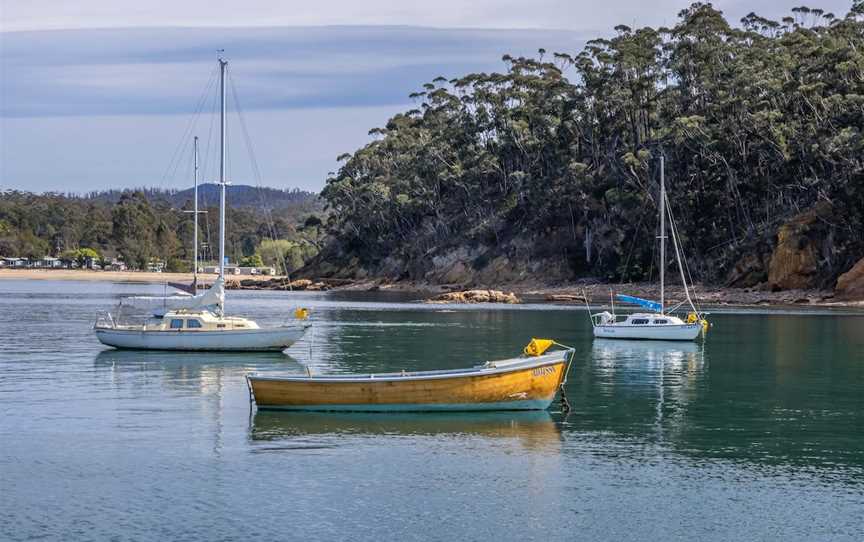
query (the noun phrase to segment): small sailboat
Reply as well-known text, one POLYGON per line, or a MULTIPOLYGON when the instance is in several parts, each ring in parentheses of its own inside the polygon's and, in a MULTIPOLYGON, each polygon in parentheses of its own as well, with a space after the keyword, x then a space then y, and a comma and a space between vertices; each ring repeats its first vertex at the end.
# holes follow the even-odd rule
POLYGON ((553 345, 562 346, 549 339, 535 339, 526 347, 524 355, 516 358, 488 362, 467 369, 370 374, 269 376, 258 374, 247 375, 250 394, 259 409, 325 411, 391 412, 506 410, 542 410, 549 407, 560 389, 564 403, 563 388, 574 350, 566 347, 547 353, 547 349, 553 345))
POLYGON ((666 229, 667 200, 665 186, 664 158, 661 154, 659 217, 660 215, 660 301, 656 301, 620 294, 616 296, 622 302, 633 304, 652 311, 629 314, 620 320, 614 313, 614 300, 612 312, 605 311, 591 315, 594 336, 601 338, 657 340, 676 340, 693 341, 707 330, 708 323, 693 302, 684 272, 678 238, 675 227, 670 214, 670 228, 674 250, 685 294, 686 300, 669 310, 665 307, 666 229), (690 310, 685 320, 671 313, 686 305, 690 310))
POLYGON ((201 294, 197 293, 197 139, 195 147, 195 254, 193 295, 178 295, 161 297, 149 296, 127 297, 120 304, 147 311, 152 316, 142 323, 125 323, 116 321, 110 313, 96 322, 94 330, 99 342, 117 348, 152 350, 210 351, 282 351, 301 338, 309 326, 306 309, 298 309, 295 313, 296 322, 290 325, 261 327, 251 319, 225 315, 225 238, 226 155, 225 151, 226 125, 225 72, 228 61, 219 58, 220 73, 221 121, 220 156, 219 257, 219 276, 210 288, 201 294))

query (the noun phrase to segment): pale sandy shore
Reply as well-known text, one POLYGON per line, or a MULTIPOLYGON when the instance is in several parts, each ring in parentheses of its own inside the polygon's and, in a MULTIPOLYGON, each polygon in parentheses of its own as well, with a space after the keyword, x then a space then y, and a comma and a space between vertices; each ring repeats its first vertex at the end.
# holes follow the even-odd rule
MULTIPOLYGON (((0 269, 0 280, 68 280, 91 281, 124 282, 148 282, 152 283, 175 282, 191 283, 193 277, 192 273, 165 273, 122 271, 103 271, 81 270, 51 269, 0 269)), ((227 280, 270 280, 273 276, 230 275, 227 280)), ((216 275, 206 274, 199 274, 199 281, 203 283, 209 283, 216 279, 216 275)))

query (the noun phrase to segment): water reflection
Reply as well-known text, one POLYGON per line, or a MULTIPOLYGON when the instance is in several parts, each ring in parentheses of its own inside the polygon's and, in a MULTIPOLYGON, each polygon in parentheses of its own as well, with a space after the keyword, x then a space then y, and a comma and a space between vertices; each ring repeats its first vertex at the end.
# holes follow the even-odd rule
POLYGON ((255 371, 259 368, 277 367, 281 370, 302 371, 303 364, 295 358, 280 352, 250 352, 242 353, 220 352, 178 352, 122 350, 105 350, 98 353, 94 360, 94 366, 100 368, 110 368, 118 372, 148 370, 161 370, 167 372, 186 371, 218 371, 224 373, 242 373, 255 371))
POLYGON ((303 365, 295 359, 279 352, 243 353, 141 351, 129 350, 106 350, 98 353, 93 361, 95 369, 111 371, 112 381, 117 384, 140 385, 145 383, 134 378, 122 378, 134 376, 142 378, 151 378, 154 373, 161 375, 164 385, 169 389, 197 390, 204 394, 214 388, 221 388, 223 380, 242 381, 246 374, 264 369, 270 370, 274 367, 288 372, 301 372, 303 365))
POLYGON ((555 451, 560 449, 561 437, 559 422, 547 411, 516 412, 450 413, 334 413, 257 411, 252 416, 250 426, 250 438, 253 443, 268 444, 259 450, 290 449, 324 446, 331 439, 397 437, 469 438, 475 437, 517 443, 522 449, 536 451, 555 451))
POLYGON ((704 344, 690 341, 658 341, 636 340, 597 339, 593 342, 592 351, 592 357, 597 365, 613 369, 617 367, 636 365, 640 367, 655 366, 662 364, 674 366, 679 368, 685 366, 694 370, 702 367, 704 360, 704 344))
POLYGON ((190 366, 206 366, 217 365, 222 367, 243 366, 251 366, 274 363, 289 366, 299 366, 297 360, 281 352, 254 352, 242 353, 220 352, 180 352, 112 349, 100 351, 95 357, 94 365, 98 367, 113 366, 131 366, 154 365, 165 367, 190 366))
POLYGON ((599 339, 593 342, 586 378, 592 381, 619 423, 623 417, 629 422, 623 426, 627 431, 655 441, 664 441, 679 433, 687 420, 687 409, 697 402, 706 377, 705 349, 702 343, 683 341, 651 341, 599 339))
MULTIPOLYGON (((813 352, 811 332, 804 332, 798 321, 791 321, 795 334, 771 334, 786 336, 785 344, 772 349, 757 341, 743 342, 727 336, 708 343, 595 340, 580 375, 583 395, 571 401, 580 415, 573 417, 575 427, 591 431, 612 431, 631 442, 641 442, 696 459, 721 459, 760 465, 803 465, 824 471, 840 465, 860 467, 864 453, 864 439, 860 439, 859 413, 840 408, 814 384, 825 378, 833 360, 824 356, 825 345, 813 352), (737 356, 728 354, 729 348, 736 348, 737 356)), ((839 399, 847 391, 838 383, 834 383, 835 395, 839 399)), ((781 326, 787 324, 782 318, 761 326, 781 326)), ((842 342, 831 345, 832 349, 845 350, 849 345, 842 342)))

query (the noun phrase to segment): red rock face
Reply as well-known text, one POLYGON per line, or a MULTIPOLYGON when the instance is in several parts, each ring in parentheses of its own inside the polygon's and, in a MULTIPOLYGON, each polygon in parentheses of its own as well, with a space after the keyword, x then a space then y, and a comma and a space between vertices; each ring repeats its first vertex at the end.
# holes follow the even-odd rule
POLYGON ((768 283, 771 287, 781 290, 814 288, 818 279, 819 246, 826 234, 822 217, 829 215, 831 211, 830 205, 820 204, 809 211, 799 215, 779 228, 777 243, 769 264, 768 275, 768 283))
POLYGON ((835 297, 844 300, 864 300, 864 258, 862 258, 848 271, 839 277, 835 289, 835 297))

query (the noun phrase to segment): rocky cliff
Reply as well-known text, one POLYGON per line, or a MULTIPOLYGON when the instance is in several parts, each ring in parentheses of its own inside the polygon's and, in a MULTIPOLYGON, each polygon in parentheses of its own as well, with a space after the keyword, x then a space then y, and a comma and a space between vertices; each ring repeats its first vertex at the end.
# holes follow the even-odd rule
MULTIPOLYGON (((531 249, 543 240, 515 237, 497 247, 480 245, 439 247, 416 261, 394 254, 380 260, 365 263, 333 244, 299 274, 308 278, 379 279, 395 282, 406 281, 463 288, 487 288, 511 284, 546 286, 563 285, 588 278, 576 270, 563 252, 542 257, 532 256, 531 249)), ((752 242, 742 245, 728 275, 705 282, 739 288, 752 288, 775 291, 829 289, 836 283, 838 297, 845 300, 864 299, 864 259, 848 270, 836 262, 835 232, 837 225, 832 222, 834 209, 829 203, 823 202, 784 221, 752 242)), ((722 263, 703 255, 690 255, 691 261, 705 262, 723 269, 722 263)))

